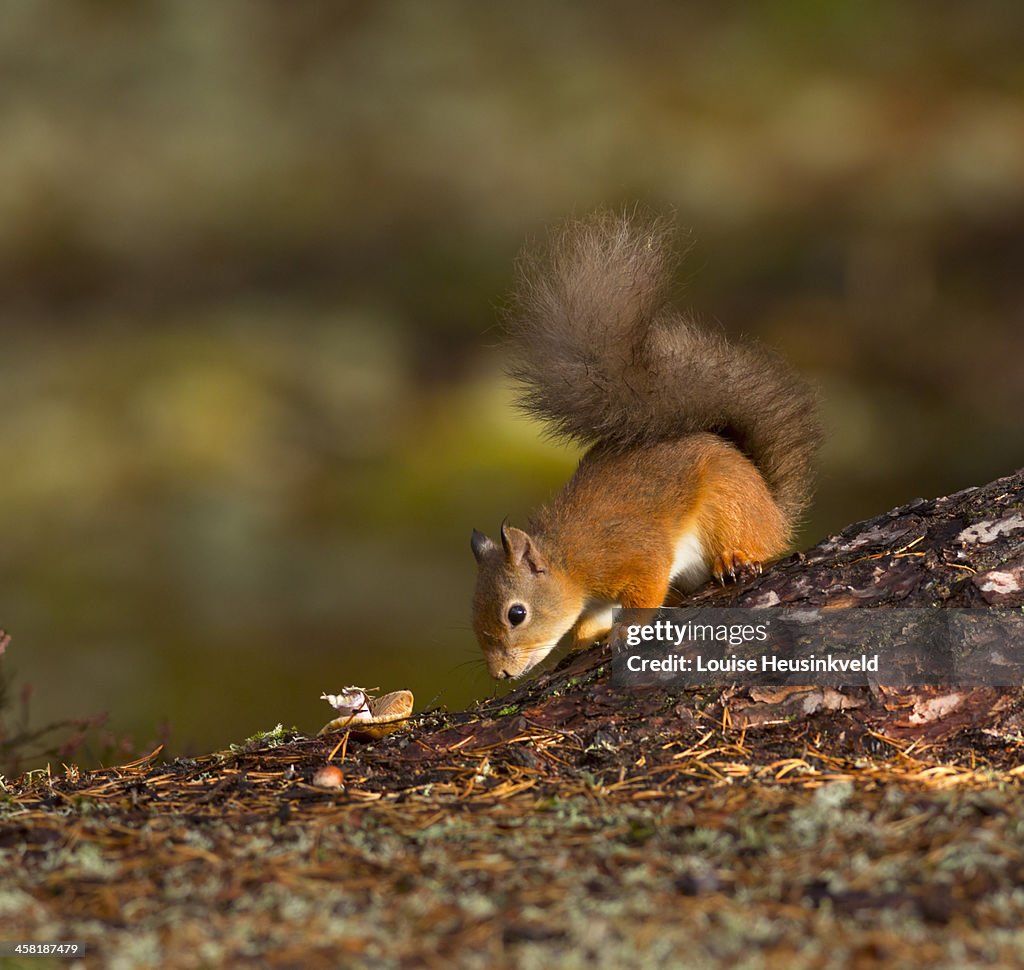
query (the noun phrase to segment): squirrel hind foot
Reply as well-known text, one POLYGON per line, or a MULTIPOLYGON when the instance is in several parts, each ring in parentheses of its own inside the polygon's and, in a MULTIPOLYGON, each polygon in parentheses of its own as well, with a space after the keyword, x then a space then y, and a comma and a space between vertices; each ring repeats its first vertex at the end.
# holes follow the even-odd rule
POLYGON ((763 570, 762 563, 739 550, 723 550, 714 560, 712 564, 712 577, 723 586, 729 581, 738 583, 752 580, 761 574, 763 570))

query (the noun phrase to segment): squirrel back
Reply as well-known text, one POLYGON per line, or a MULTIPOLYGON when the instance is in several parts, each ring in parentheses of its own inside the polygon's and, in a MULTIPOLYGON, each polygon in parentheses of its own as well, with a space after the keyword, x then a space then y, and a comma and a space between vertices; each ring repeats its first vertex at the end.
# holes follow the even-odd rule
POLYGON ((821 440, 814 392, 779 355, 756 344, 731 344, 721 335, 702 328, 670 306, 667 296, 676 262, 673 225, 664 219, 644 220, 624 214, 600 212, 586 219, 568 223, 553 233, 546 247, 526 252, 519 260, 517 285, 505 321, 515 344, 510 373, 521 383, 520 406, 548 423, 552 434, 612 452, 708 431, 730 440, 751 459, 764 478, 778 506, 792 523, 808 503, 812 463, 821 440))

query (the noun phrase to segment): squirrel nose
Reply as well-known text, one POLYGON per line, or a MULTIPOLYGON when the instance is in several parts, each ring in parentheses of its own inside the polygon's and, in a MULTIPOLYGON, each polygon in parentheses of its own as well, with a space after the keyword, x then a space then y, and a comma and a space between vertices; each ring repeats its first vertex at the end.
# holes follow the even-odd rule
POLYGON ((498 674, 499 679, 511 679, 511 674, 507 670, 503 669, 498 674))

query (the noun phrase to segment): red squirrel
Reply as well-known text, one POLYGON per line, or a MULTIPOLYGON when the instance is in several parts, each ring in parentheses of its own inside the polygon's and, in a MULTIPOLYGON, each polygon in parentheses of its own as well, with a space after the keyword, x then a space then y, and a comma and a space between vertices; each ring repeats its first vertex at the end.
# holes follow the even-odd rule
POLYGON ((492 677, 518 678, 544 659, 567 633, 577 649, 590 645, 610 630, 612 609, 661 607, 671 589, 689 593, 710 580, 744 579, 760 572, 762 563, 784 553, 809 498, 811 467, 821 439, 814 391, 779 356, 761 346, 732 344, 670 307, 667 294, 675 266, 674 231, 667 220, 602 212, 556 229, 546 247, 525 251, 518 263, 517 285, 505 320, 514 345, 511 375, 520 383, 520 407, 547 423, 553 435, 590 446, 564 489, 532 518, 526 531, 503 523, 498 543, 474 529, 470 543, 478 565, 472 623, 492 677))

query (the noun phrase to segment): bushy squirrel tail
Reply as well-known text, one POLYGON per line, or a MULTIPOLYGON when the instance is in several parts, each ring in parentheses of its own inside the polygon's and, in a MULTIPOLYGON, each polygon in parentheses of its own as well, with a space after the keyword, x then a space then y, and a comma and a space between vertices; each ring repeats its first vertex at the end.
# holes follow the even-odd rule
POLYGON ((702 328, 668 305, 668 292, 677 260, 671 222, 605 211, 557 228, 546 246, 526 250, 519 260, 517 286, 504 321, 515 342, 511 374, 521 383, 520 406, 545 422, 556 436, 618 450, 701 431, 716 433, 733 441, 759 468, 781 509, 794 521, 804 509, 809 498, 812 463, 821 439, 814 392, 778 354, 755 344, 731 344, 721 335, 702 328))

